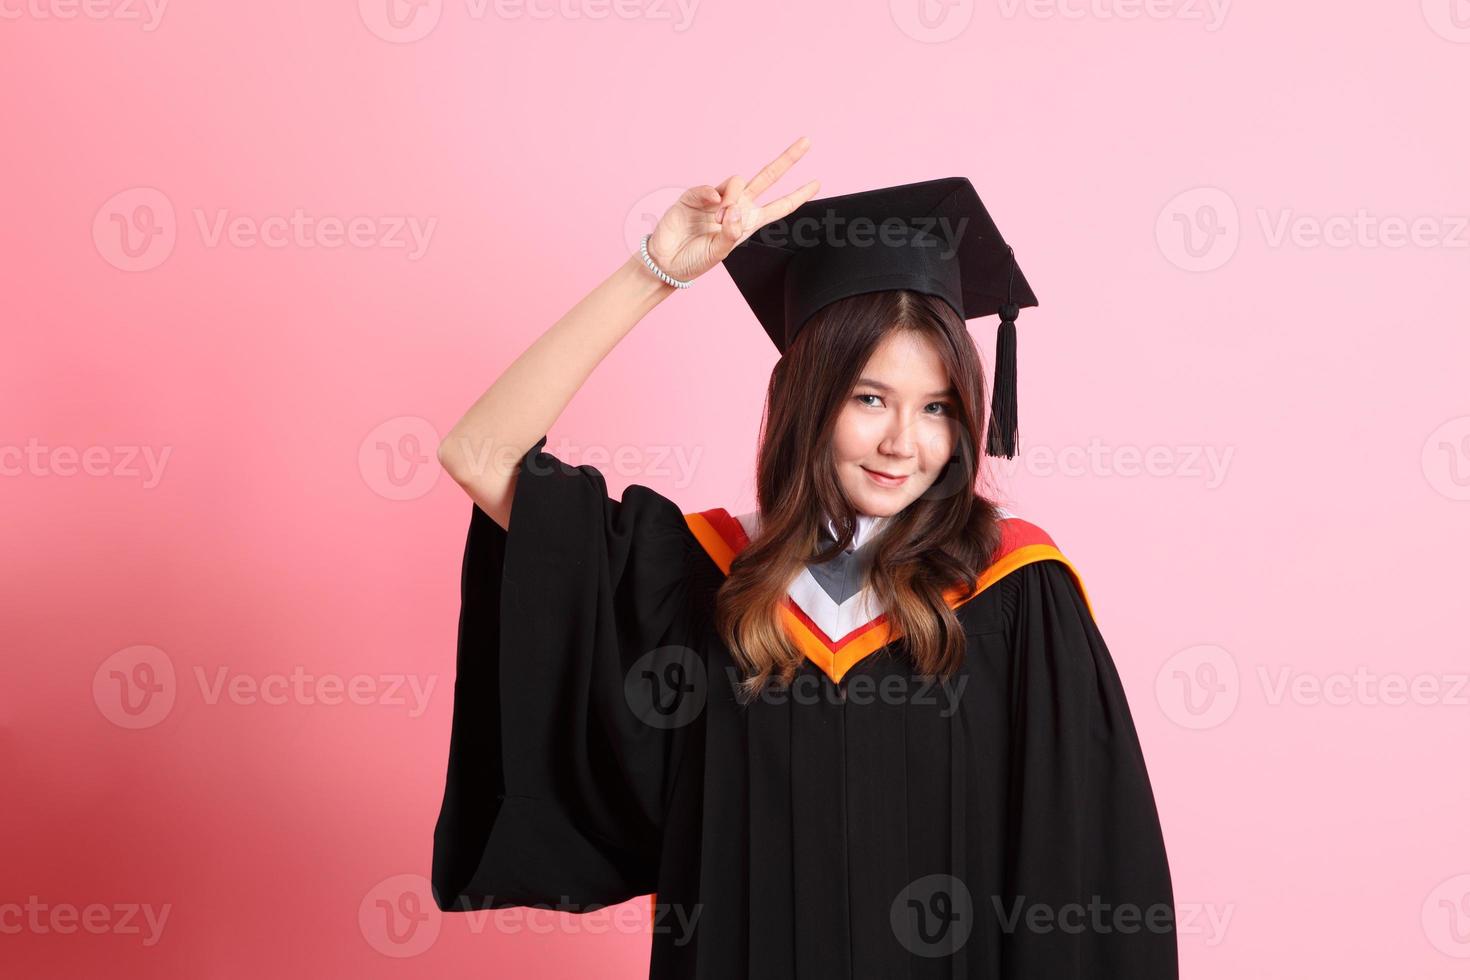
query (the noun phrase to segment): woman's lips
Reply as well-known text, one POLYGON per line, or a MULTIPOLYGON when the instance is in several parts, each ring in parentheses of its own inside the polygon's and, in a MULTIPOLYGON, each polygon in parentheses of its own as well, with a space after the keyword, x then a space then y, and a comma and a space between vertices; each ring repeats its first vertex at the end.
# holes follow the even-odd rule
POLYGON ((876 471, 871 470, 866 467, 862 467, 873 482, 880 486, 887 488, 895 488, 903 485, 907 479, 907 475, 896 477, 888 476, 876 471))

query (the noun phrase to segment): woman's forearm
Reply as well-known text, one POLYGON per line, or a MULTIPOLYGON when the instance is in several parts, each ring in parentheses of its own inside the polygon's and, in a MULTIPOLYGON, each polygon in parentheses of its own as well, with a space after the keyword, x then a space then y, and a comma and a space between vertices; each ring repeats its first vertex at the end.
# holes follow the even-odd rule
POLYGON ((594 369, 639 320, 676 289, 655 278, 635 253, 531 344, 479 398, 445 436, 437 452, 442 466, 502 528, 507 526, 518 461, 550 428, 594 369))

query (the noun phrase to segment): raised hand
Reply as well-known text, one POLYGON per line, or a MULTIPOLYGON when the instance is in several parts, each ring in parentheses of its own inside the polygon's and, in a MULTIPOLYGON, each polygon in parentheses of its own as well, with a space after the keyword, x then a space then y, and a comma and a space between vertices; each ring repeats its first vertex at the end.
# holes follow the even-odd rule
POLYGON ((722 261, 733 248, 767 223, 784 217, 811 198, 820 186, 815 178, 789 194, 763 204, 756 200, 806 153, 812 142, 803 136, 762 169, 748 184, 739 175, 733 175, 717 186, 703 185, 688 188, 659 220, 648 243, 650 257, 670 276, 683 280, 694 279, 722 261))

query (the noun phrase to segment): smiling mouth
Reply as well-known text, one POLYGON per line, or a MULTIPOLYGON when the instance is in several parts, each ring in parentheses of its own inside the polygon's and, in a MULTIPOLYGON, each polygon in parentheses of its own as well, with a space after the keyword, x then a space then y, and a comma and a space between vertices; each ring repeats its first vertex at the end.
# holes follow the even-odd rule
POLYGON ((866 467, 862 467, 867 474, 881 485, 890 486, 897 486, 902 484, 907 478, 909 474, 899 475, 892 475, 872 470, 866 467))

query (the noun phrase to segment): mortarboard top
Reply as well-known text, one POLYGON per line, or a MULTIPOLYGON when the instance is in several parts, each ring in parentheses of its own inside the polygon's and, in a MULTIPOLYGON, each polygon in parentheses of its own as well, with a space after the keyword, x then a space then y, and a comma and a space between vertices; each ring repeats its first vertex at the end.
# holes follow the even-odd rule
POLYGON ((727 255, 723 264, 777 348, 784 355, 813 313, 836 300, 871 291, 905 289, 940 296, 964 319, 1000 313, 988 454, 1015 456, 1015 319, 1020 309, 1039 303, 967 177, 950 177, 807 201, 786 217, 764 225, 727 255))

